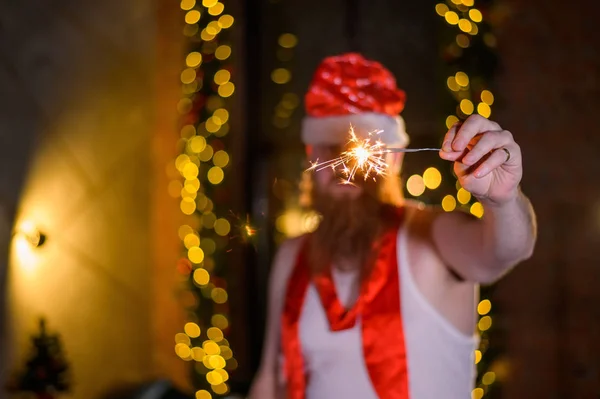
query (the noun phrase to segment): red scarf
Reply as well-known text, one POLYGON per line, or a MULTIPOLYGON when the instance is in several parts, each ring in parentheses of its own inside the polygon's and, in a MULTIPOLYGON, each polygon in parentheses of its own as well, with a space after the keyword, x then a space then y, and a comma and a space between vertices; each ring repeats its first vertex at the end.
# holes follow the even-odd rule
POLYGON ((375 390, 379 397, 389 399, 408 399, 408 380, 406 354, 400 304, 400 291, 397 258, 397 232, 402 219, 400 216, 397 221, 384 230, 378 240, 378 252, 371 275, 362 285, 359 298, 351 309, 346 310, 337 297, 330 269, 322 274, 311 277, 307 261, 307 239, 299 255, 288 284, 282 320, 282 343, 287 381, 287 399, 305 399, 305 393, 307 380, 299 335, 299 321, 307 289, 311 282, 315 285, 326 313, 331 331, 339 331, 351 328, 355 325, 358 314, 361 318, 362 336, 362 347, 369 376, 375 390))

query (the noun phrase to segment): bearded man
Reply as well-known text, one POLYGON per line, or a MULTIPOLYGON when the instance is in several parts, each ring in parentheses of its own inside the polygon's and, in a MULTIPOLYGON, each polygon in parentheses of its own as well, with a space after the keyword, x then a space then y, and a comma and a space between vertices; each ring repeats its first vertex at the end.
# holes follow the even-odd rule
MULTIPOLYGON (((339 184, 339 176, 330 167, 315 173, 312 185, 313 208, 323 217, 315 232, 286 242, 280 247, 271 272, 267 329, 261 365, 250 392, 252 399, 288 398, 292 399, 371 398, 400 399, 465 399, 471 397, 476 375, 474 356, 479 340, 475 330, 479 283, 493 283, 516 265, 532 255, 537 232, 533 207, 520 189, 522 174, 522 153, 512 135, 495 123, 475 114, 446 132, 439 157, 454 163, 454 171, 462 187, 472 193, 484 207, 484 217, 478 218, 462 211, 442 212, 438 208, 403 200, 398 176, 403 154, 386 154, 387 174, 374 180, 357 178, 353 185, 339 184)), ((348 129, 351 124, 362 139, 373 130, 384 130, 376 137, 389 147, 406 147, 408 139, 400 113, 404 109, 405 93, 398 88, 392 74, 379 63, 353 53, 326 58, 318 68, 305 98, 306 115, 301 132, 309 160, 327 160, 339 156, 348 140, 348 129)))

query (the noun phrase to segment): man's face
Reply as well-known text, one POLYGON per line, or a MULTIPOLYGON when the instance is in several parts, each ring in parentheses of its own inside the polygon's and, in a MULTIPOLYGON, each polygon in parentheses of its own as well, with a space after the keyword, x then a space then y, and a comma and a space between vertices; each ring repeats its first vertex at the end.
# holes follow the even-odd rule
MULTIPOLYGON (((339 170, 334 170, 329 167, 314 172, 314 183, 316 184, 318 192, 337 199, 354 199, 361 195, 363 189, 360 184, 344 184, 348 178, 339 170)), ((331 160, 340 156, 345 149, 343 145, 321 145, 313 147, 310 157, 310 162, 325 162, 331 160)))

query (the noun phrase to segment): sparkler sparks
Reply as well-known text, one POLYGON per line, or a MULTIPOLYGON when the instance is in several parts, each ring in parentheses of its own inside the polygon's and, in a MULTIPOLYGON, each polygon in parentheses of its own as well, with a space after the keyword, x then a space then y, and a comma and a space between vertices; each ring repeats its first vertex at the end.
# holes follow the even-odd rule
POLYGON ((382 176, 386 174, 388 165, 385 161, 385 155, 389 153, 429 151, 440 151, 436 148, 421 148, 417 149, 395 148, 387 148, 385 144, 376 137, 384 131, 376 130, 368 133, 367 139, 359 139, 356 134, 351 124, 349 132, 351 138, 347 144, 348 149, 341 153, 339 157, 323 162, 311 162, 311 166, 306 170, 311 171, 320 171, 330 167, 333 171, 340 170, 345 177, 342 181, 343 184, 351 184, 358 172, 363 174, 365 181, 370 177, 382 176))

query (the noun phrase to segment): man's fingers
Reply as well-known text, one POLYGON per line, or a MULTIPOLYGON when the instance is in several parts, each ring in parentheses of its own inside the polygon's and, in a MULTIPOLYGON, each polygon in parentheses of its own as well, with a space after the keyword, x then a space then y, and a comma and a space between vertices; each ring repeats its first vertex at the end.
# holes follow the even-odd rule
POLYGON ((456 134, 458 128, 459 128, 460 124, 461 123, 457 122, 449 129, 444 138, 442 146, 442 150, 446 152, 452 152, 452 143, 456 134))
POLYGON ((463 151, 474 137, 478 134, 488 131, 496 131, 501 130, 498 124, 487 119, 479 115, 472 115, 466 119, 457 132, 452 142, 452 149, 455 151, 463 151))
POLYGON ((511 145, 512 137, 507 131, 499 131, 497 132, 486 132, 483 134, 479 135, 480 138, 470 151, 466 154, 462 160, 463 163, 469 166, 476 164, 487 154, 493 150, 504 146, 511 145))

